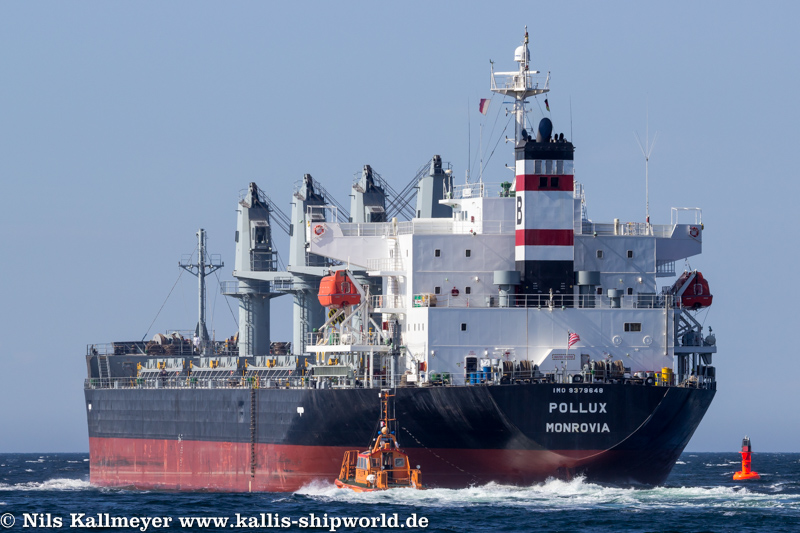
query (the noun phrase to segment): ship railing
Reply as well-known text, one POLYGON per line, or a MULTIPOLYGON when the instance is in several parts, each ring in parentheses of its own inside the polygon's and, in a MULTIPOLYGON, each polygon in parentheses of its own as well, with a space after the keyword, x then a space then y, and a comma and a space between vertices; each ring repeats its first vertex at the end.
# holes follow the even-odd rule
POLYGON ((585 235, 606 236, 651 236, 661 238, 667 238, 671 237, 674 229, 674 225, 648 225, 642 222, 599 223, 595 223, 588 221, 582 221, 580 228, 580 233, 585 235))
MULTIPOLYGON (((181 341, 172 341, 165 344, 159 344, 153 341, 137 342, 87 344, 86 356, 115 356, 130 355, 160 357, 166 358, 175 357, 187 357, 200 355, 199 350, 192 345, 191 338, 185 338, 181 341)), ((233 339, 211 340, 209 346, 214 355, 238 355, 238 347, 233 339)))
MULTIPOLYGON (((447 198, 458 199, 463 199, 483 197, 513 197, 516 193, 511 189, 513 182, 477 182, 455 185, 450 193, 446 195, 447 198)), ((574 171, 571 161, 557 161, 553 164, 547 160, 535 174, 549 174, 562 175, 566 174, 571 175, 574 171)), ((575 199, 584 200, 584 190, 583 185, 576 181, 574 183, 573 196, 575 199)))
POLYGON ((416 375, 407 373, 390 376, 383 372, 374 374, 371 381, 365 373, 355 371, 346 375, 323 374, 310 376, 302 368, 299 372, 294 369, 252 369, 243 374, 222 372, 210 373, 196 372, 190 375, 183 374, 164 376, 156 375, 133 377, 101 378, 87 378, 84 382, 84 389, 209 389, 240 388, 251 389, 364 388, 498 386, 543 383, 560 384, 573 387, 590 386, 601 386, 605 384, 622 384, 634 386, 677 387, 716 390, 716 380, 692 375, 681 376, 671 373, 665 375, 659 371, 614 374, 609 371, 566 371, 557 368, 552 372, 542 372, 534 368, 506 370, 493 366, 490 370, 477 370, 458 374, 433 370, 416 375))
POLYGON ((389 257, 387 258, 380 258, 368 259, 367 264, 367 270, 371 271, 396 272, 400 271, 404 271, 403 263, 400 257, 389 257))
POLYGON ((220 294, 225 295, 237 295, 239 292, 239 283, 238 279, 233 281, 221 281, 219 284, 220 290, 220 294))
POLYGON ((549 86, 549 73, 545 74, 534 71, 527 71, 523 73, 515 72, 492 72, 491 79, 491 90, 495 91, 502 88, 517 90, 530 89, 546 91, 549 86))
POLYGON ((401 295, 370 295, 371 300, 370 302, 373 309, 405 309, 405 298, 401 295))
POLYGON ((684 218, 691 218, 691 222, 682 222, 685 224, 689 224, 702 225, 702 209, 698 207, 671 207, 671 222, 674 226, 680 223, 681 213, 687 214, 684 218))
POLYGON ((129 342, 123 342, 101 343, 91 344, 87 345, 87 356, 92 355, 147 355, 146 348, 148 342, 142 341, 131 341, 129 342))
POLYGON ((250 270, 255 272, 258 271, 274 271, 278 270, 277 252, 269 251, 258 251, 255 250, 251 251, 250 264, 250 270))
POLYGON ((676 262, 673 260, 656 260, 656 277, 672 277, 676 275, 676 262))
POLYGON ((515 225, 513 220, 484 220, 420 219, 415 220, 397 222, 396 229, 392 223, 343 223, 339 225, 343 237, 375 237, 417 234, 426 235, 461 234, 514 235, 515 225))
POLYGON ((454 199, 461 199, 491 197, 510 197, 511 193, 510 189, 512 182, 477 182, 475 183, 467 183, 454 186, 449 196, 454 199))
POLYGON ((309 380, 304 376, 291 371, 267 373, 263 375, 253 372, 243 375, 236 373, 232 375, 226 372, 216 372, 214 376, 201 372, 197 372, 191 375, 153 376, 147 376, 116 378, 86 378, 84 384, 84 389, 203 389, 226 388, 308 388, 309 380))
POLYGON ((411 221, 406 221, 398 223, 398 234, 421 234, 425 235, 442 234, 487 234, 498 235, 502 234, 513 235, 515 230, 514 220, 479 220, 475 221, 469 220, 435 219, 415 219, 411 221))
POLYGON ((644 294, 623 295, 618 298, 610 298, 606 295, 588 294, 575 295, 571 294, 535 294, 479 295, 465 294, 460 291, 456 294, 451 291, 439 294, 423 293, 413 295, 413 307, 499 308, 586 308, 609 309, 635 309, 664 308, 666 304, 665 295, 652 293, 644 294))
POLYGON ((382 236, 388 236, 392 235, 392 223, 343 223, 339 224, 343 237, 359 237, 382 236))
POLYGON ((327 330, 307 333, 305 338, 306 346, 331 346, 350 345, 379 346, 383 344, 381 335, 376 331, 371 329, 363 332, 355 331, 349 331, 341 332, 329 327, 327 330))

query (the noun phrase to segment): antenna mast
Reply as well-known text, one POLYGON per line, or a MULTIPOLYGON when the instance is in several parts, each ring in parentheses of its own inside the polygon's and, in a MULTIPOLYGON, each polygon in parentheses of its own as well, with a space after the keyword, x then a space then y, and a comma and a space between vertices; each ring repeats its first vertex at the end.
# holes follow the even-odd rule
POLYGON ((514 97, 514 113, 516 118, 515 137, 515 144, 522 140, 522 131, 525 127, 525 101, 528 97, 545 93, 549 91, 549 72, 546 78, 542 81, 539 71, 529 69, 530 52, 528 46, 529 39, 526 25, 523 45, 516 47, 514 60, 519 63, 519 71, 495 72, 492 63, 491 72, 491 88, 493 92, 514 97))
POLYGON ((179 263, 179 267, 194 275, 198 278, 198 323, 196 327, 195 334, 199 337, 201 354, 208 355, 209 339, 205 318, 206 310, 206 290, 205 277, 224 266, 217 255, 211 256, 210 261, 206 263, 206 234, 205 230, 201 228, 197 233, 198 241, 198 260, 196 264, 191 263, 191 259, 183 260, 179 263))
POLYGON ((649 111, 648 109, 646 123, 646 141, 645 145, 642 144, 637 132, 636 135, 636 140, 645 159, 646 195, 646 225, 648 234, 651 234, 651 228, 649 212, 649 159, 652 153, 657 138, 658 132, 654 135, 654 137, 651 145, 649 142, 649 111))

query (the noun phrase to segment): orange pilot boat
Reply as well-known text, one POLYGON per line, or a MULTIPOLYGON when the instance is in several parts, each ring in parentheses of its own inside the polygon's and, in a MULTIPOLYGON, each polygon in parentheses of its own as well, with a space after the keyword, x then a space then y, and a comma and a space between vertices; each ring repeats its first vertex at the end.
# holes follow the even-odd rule
POLYGON ((381 430, 366 451, 351 450, 345 453, 339 477, 335 482, 337 487, 351 489, 357 492, 368 492, 398 488, 407 488, 422 489, 420 467, 411 469, 409 458, 400 448, 393 429, 396 420, 389 415, 389 399, 393 397, 388 389, 380 392, 381 404, 381 430))

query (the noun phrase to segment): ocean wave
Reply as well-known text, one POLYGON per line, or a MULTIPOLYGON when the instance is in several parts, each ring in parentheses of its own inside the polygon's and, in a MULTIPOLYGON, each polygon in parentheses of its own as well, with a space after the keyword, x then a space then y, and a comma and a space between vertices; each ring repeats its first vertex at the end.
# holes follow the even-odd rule
POLYGON ((66 491, 75 490, 84 490, 93 488, 89 482, 78 479, 60 478, 58 479, 53 479, 41 482, 31 482, 11 484, 0 483, 0 491, 55 491, 62 490, 66 491))
POLYGON ((356 503, 387 504, 437 508, 457 506, 466 507, 487 505, 525 509, 532 512, 541 512, 565 509, 581 510, 602 509, 607 510, 624 509, 632 512, 674 508, 728 508, 732 510, 755 508, 794 508, 800 510, 800 504, 794 496, 773 493, 763 494, 738 486, 626 488, 602 486, 578 478, 571 481, 550 479, 543 483, 527 487, 508 486, 493 483, 462 489, 429 489, 422 491, 411 489, 398 489, 365 493, 356 493, 346 489, 339 489, 332 483, 316 482, 305 486, 295 493, 317 500, 356 503))

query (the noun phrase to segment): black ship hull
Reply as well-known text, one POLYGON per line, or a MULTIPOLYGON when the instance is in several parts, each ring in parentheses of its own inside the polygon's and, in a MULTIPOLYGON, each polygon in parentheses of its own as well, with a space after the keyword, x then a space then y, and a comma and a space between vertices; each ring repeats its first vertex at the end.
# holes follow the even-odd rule
MULTIPOLYGON (((716 392, 711 389, 620 384, 577 385, 534 383, 514 385, 397 388, 395 400, 399 443, 422 469, 425 486, 456 488, 491 482, 524 485, 555 477, 568 478, 581 475, 591 482, 655 484, 663 483, 703 417, 716 392)), ((292 491, 316 480, 332 482, 338 474, 344 450, 364 448, 376 434, 379 415, 378 389, 166 388, 85 389, 90 442, 91 481, 97 485, 184 490, 292 491)))

